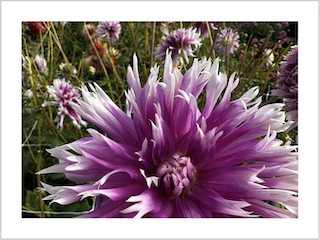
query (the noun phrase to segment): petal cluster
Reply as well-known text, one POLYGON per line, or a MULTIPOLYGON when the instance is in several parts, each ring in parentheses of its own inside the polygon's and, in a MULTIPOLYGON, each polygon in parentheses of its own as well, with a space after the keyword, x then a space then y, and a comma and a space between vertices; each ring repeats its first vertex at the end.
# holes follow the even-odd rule
POLYGON ((77 101, 81 99, 81 96, 78 91, 69 81, 67 82, 63 79, 56 79, 53 81, 53 85, 47 86, 48 91, 50 94, 50 96, 55 100, 50 102, 46 102, 43 104, 44 106, 49 105, 58 105, 58 116, 60 117, 60 121, 57 126, 63 129, 63 122, 65 117, 67 116, 71 118, 73 122, 73 124, 78 128, 82 127, 80 125, 86 126, 86 122, 83 121, 81 117, 74 109, 71 105, 71 103, 77 103, 77 101))
POLYGON ((222 30, 221 31, 221 32, 217 34, 216 41, 214 47, 217 52, 221 54, 226 56, 231 54, 236 50, 239 48, 239 37, 238 33, 231 28, 227 28, 222 30))
POLYGON ((166 34, 162 38, 162 43, 157 46, 155 53, 157 57, 161 59, 165 59, 167 50, 170 52, 174 63, 178 65, 183 62, 183 58, 188 64, 190 56, 194 56, 193 52, 197 50, 201 45, 201 39, 200 37, 201 33, 196 31, 198 29, 188 28, 189 29, 182 28, 169 33, 165 24, 163 33, 166 34))
POLYGON ((44 183, 43 187, 51 194, 45 198, 61 204, 66 204, 89 197, 96 197, 95 210, 79 217, 121 217, 178 218, 247 217, 297 217, 297 153, 293 151, 295 147, 285 145, 276 138, 276 134, 287 129, 293 123, 284 121, 283 104, 278 103, 266 105, 260 108, 261 97, 257 97, 259 92, 255 86, 236 100, 230 101, 232 92, 237 86, 239 81, 234 74, 228 79, 225 73, 219 73, 219 58, 212 63, 210 59, 194 60, 192 67, 183 75, 173 64, 170 53, 167 53, 162 81, 158 77, 159 70, 157 66, 152 68, 146 84, 142 87, 139 79, 137 57, 133 58, 133 69, 129 66, 127 78, 130 89, 126 92, 127 102, 127 111, 123 112, 97 84, 82 87, 83 98, 76 103, 69 103, 80 115, 98 127, 103 133, 93 129, 88 129, 90 136, 50 150, 51 155, 59 159, 59 163, 41 171, 37 174, 56 173, 65 173, 67 178, 75 182, 88 183, 83 185, 53 187, 44 183), (203 93, 207 94, 203 110, 198 107, 198 100, 203 97, 203 93))
POLYGON ((103 21, 102 23, 101 21, 97 27, 97 31, 98 35, 100 38, 109 40, 111 42, 117 41, 119 39, 119 35, 121 31, 121 26, 119 22, 111 21, 103 21))
POLYGON ((289 120, 294 121, 294 123, 289 130, 297 126, 298 126, 298 45, 292 46, 292 48, 280 63, 280 70, 279 79, 276 83, 279 85, 279 89, 273 90, 271 93, 282 98, 285 105, 284 110, 288 111, 286 115, 289 120))
POLYGON ((42 56, 36 55, 35 60, 36 64, 37 63, 39 70, 39 72, 43 73, 47 73, 48 71, 47 64, 46 60, 41 57, 42 56))

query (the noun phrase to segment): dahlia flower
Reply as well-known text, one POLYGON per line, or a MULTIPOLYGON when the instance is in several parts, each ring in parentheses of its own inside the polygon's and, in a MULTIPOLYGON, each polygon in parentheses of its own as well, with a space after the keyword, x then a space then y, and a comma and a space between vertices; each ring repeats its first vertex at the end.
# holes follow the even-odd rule
POLYGON ((42 56, 36 55, 35 60, 36 63, 39 69, 39 72, 44 73, 48 72, 47 64, 46 60, 41 57, 42 56))
POLYGON ((288 131, 298 126, 298 45, 295 45, 284 57, 283 61, 280 62, 280 73, 278 74, 279 78, 277 81, 280 89, 272 90, 272 94, 283 98, 283 102, 285 103, 285 107, 283 109, 287 111, 286 115, 287 119, 295 122, 288 130, 288 131))
POLYGON ((81 97, 78 91, 69 81, 67 82, 63 79, 55 79, 52 86, 47 86, 48 91, 50 95, 55 101, 45 101, 43 105, 44 107, 50 105, 58 105, 58 116, 55 121, 57 121, 60 117, 60 121, 57 126, 63 129, 63 122, 65 117, 67 116, 72 119, 73 123, 77 128, 81 128, 80 124, 86 127, 87 123, 83 121, 81 117, 73 107, 71 103, 75 103, 82 98, 81 97))
MULTIPOLYGON (((200 33, 202 38, 206 38, 209 37, 209 32, 206 22, 195 22, 194 25, 196 29, 197 27, 197 32, 200 33)), ((213 24, 214 23, 208 22, 209 26, 214 30, 218 30, 217 29, 213 24)))
POLYGON ((167 27, 163 23, 164 29, 163 33, 166 35, 162 37, 162 44, 158 44, 155 51, 156 56, 161 59, 165 59, 167 50, 172 54, 173 62, 178 65, 184 61, 182 59, 183 57, 188 64, 189 62, 188 56, 196 56, 192 53, 197 50, 197 48, 201 46, 201 39, 200 37, 201 33, 198 33, 196 29, 191 28, 187 29, 182 28, 172 32, 169 34, 167 27))
POLYGON ((221 54, 226 56, 233 53, 233 52, 239 48, 239 36, 237 32, 230 28, 226 28, 226 29, 221 30, 221 32, 217 34, 216 41, 214 47, 217 52, 221 54))
MULTIPOLYGON (((96 27, 92 24, 87 24, 86 27, 89 32, 90 36, 93 38, 95 38, 97 35, 96 27)), ((82 30, 82 35, 85 39, 85 40, 89 41, 89 36, 88 38, 87 32, 84 26, 82 30)))
POLYGON ((151 68, 151 73, 144 87, 141 87, 136 55, 133 59, 133 68, 128 68, 127 81, 131 88, 126 92, 127 102, 126 113, 122 111, 96 83, 90 86, 91 92, 86 86, 82 86, 83 100, 78 100, 78 104, 70 103, 79 114, 98 127, 103 133, 93 129, 87 129, 91 136, 48 150, 52 156, 58 158, 60 163, 42 170, 37 174, 58 173, 65 173, 67 178, 75 182, 88 183, 74 186, 53 186, 42 182, 43 189, 50 193, 44 199, 64 205, 89 197, 97 197, 94 210, 78 217, 107 218, 123 217, 128 218, 178 218, 247 217, 288 218, 297 217, 297 154, 292 146, 282 145, 282 141, 275 138, 277 133, 286 130, 293 122, 284 122, 284 112, 280 109, 285 105, 280 103, 271 104, 258 108, 262 97, 256 98, 259 92, 256 86, 235 101, 230 100, 231 93, 237 86, 239 81, 233 74, 228 81, 226 74, 218 72, 219 58, 213 64, 210 59, 194 60, 192 67, 184 75, 176 68, 172 68, 172 60, 169 52, 164 65, 163 82, 158 79, 159 67, 151 68), (206 92, 206 102, 203 110, 198 108, 197 101, 204 87, 206 92))
POLYGON ((111 42, 117 41, 119 39, 119 35, 121 31, 121 25, 118 23, 120 22, 108 21, 103 21, 102 23, 101 21, 97 27, 97 31, 98 35, 100 38, 109 40, 111 42))

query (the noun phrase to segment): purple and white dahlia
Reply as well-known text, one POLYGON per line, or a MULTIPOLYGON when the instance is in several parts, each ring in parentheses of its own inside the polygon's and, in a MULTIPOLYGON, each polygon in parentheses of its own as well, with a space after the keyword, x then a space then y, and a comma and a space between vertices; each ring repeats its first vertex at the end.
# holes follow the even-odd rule
POLYGON ((214 47, 217 52, 221 54, 226 56, 233 53, 233 52, 239 48, 239 36, 237 32, 230 28, 226 28, 226 29, 221 30, 221 32, 217 34, 216 39, 216 41, 214 47))
POLYGON ((101 21, 97 27, 97 31, 98 35, 100 38, 109 40, 111 42, 117 41, 119 39, 119 35, 121 32, 121 26, 119 22, 113 21, 103 21, 102 23, 101 21))
POLYGON ((83 117, 98 127, 103 133, 93 129, 87 129, 91 136, 47 151, 61 162, 37 173, 65 173, 68 179, 80 183, 95 182, 76 186, 53 186, 43 183, 43 189, 51 193, 43 199, 62 204, 69 204, 87 197, 97 197, 94 210, 79 217, 106 218, 122 217, 127 218, 189 218, 240 217, 293 218, 297 217, 297 153, 293 151, 296 147, 284 145, 276 137, 277 132, 285 131, 293 122, 284 122, 283 104, 279 103, 266 105, 260 108, 261 97, 256 98, 259 92, 257 87, 251 89, 237 100, 230 101, 231 92, 237 87, 239 81, 233 74, 228 81, 226 74, 218 72, 218 58, 213 64, 210 59, 194 60, 192 67, 183 75, 177 68, 173 68, 170 54, 167 55, 164 67, 163 82, 158 79, 159 67, 151 68, 151 73, 143 88, 140 82, 136 55, 133 60, 133 68, 128 68, 127 81, 131 88, 127 92, 127 112, 123 112, 97 84, 90 85, 91 92, 86 86, 82 87, 83 100, 78 100, 79 104, 71 103, 72 107, 83 117), (204 87, 206 92, 206 102, 203 110, 199 109, 197 101, 204 87))
POLYGON ((176 65, 183 63, 183 57, 188 64, 190 56, 194 57, 195 55, 192 53, 195 51, 201 46, 201 40, 200 35, 202 34, 195 29, 191 28, 187 29, 182 28, 174 31, 169 34, 167 27, 164 24, 164 29, 163 33, 166 35, 162 37, 162 44, 158 44, 155 51, 156 56, 161 59, 165 59, 166 57, 167 49, 171 53, 173 61, 176 65))
MULTIPOLYGON (((207 22, 195 22, 194 25, 197 29, 197 32, 200 33, 201 33, 201 37, 204 38, 210 37, 209 36, 209 32, 208 27, 206 23, 207 22)), ((213 23, 209 22, 208 23, 209 27, 214 30, 218 30, 217 29, 214 25, 213 23)))
POLYGON ((58 115, 55 121, 59 121, 57 127, 60 127, 60 129, 63 129, 63 122, 65 117, 67 116, 71 118, 74 124, 77 128, 81 128, 80 124, 86 127, 87 123, 83 121, 81 117, 73 107, 71 103, 75 103, 82 98, 78 91, 69 81, 67 82, 63 79, 56 79, 53 81, 53 85, 47 86, 48 91, 50 95, 55 101, 45 101, 42 106, 54 105, 58 105, 58 115))
POLYGON ((287 130, 290 130, 298 126, 298 45, 292 46, 292 48, 280 63, 280 71, 279 78, 277 82, 280 88, 272 91, 272 94, 283 98, 283 102, 285 103, 285 107, 283 109, 287 111, 286 115, 287 119, 295 123, 287 130))

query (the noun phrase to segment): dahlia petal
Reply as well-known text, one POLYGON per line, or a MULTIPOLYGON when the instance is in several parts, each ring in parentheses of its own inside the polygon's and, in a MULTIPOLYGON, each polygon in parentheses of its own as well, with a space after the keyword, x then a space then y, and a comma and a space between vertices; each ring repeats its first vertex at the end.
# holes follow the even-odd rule
POLYGON ((133 90, 135 92, 135 96, 140 97, 141 93, 142 90, 140 81, 138 72, 137 67, 138 60, 136 54, 134 54, 133 57, 133 65, 134 69, 132 72, 132 69, 129 65, 128 70, 127 77, 127 81, 129 85, 133 90))
POLYGON ((177 95, 176 100, 174 106, 174 112, 173 117, 174 121, 175 137, 177 139, 184 135, 184 134, 188 133, 191 127, 196 120, 197 116, 196 115, 197 104, 196 100, 193 95, 187 95, 185 92, 181 91, 180 92, 181 95, 177 95))
POLYGON ((160 194, 158 189, 147 189, 139 195, 130 197, 127 201, 128 202, 138 202, 120 212, 125 214, 128 213, 137 212, 137 214, 133 217, 136 218, 140 218, 144 216, 146 214, 150 212, 154 212, 156 213, 160 211, 163 207, 167 200, 160 194))
POLYGON ((125 199, 132 195, 135 195, 140 193, 146 188, 144 185, 140 184, 132 184, 124 186, 118 188, 98 189, 88 190, 90 191, 84 191, 78 194, 81 196, 81 200, 82 200, 87 197, 91 197, 101 195, 103 195, 109 198, 113 201, 118 201, 122 199, 125 199))
POLYGON ((231 215, 239 217, 252 217, 250 212, 243 210, 243 208, 250 206, 250 204, 244 201, 234 201, 226 199, 213 190, 211 189, 202 189, 202 191, 197 190, 191 193, 189 193, 190 198, 195 200, 199 205, 203 206, 211 211, 215 213, 231 215))
POLYGON ((136 133, 132 119, 130 118, 115 105, 112 101, 103 91, 98 85, 95 85, 95 90, 92 86, 90 87, 96 91, 90 94, 88 90, 85 86, 82 87, 83 101, 79 100, 79 105, 74 103, 70 103, 75 110, 83 117, 97 126, 106 133, 112 138, 116 141, 124 143, 134 144, 136 141, 136 133), (127 131, 124 132, 123 124, 125 126, 127 131))
POLYGON ((263 217, 268 218, 295 218, 298 216, 288 211, 288 210, 273 206, 263 201, 259 200, 250 200, 251 206, 247 208, 255 212, 263 217))
POLYGON ((177 198, 175 201, 176 209, 179 217, 190 218, 203 218, 207 217, 200 209, 196 203, 195 203, 187 197, 186 197, 182 199, 181 198, 177 198))
POLYGON ((154 145, 153 152, 153 158, 156 159, 163 159, 167 156, 173 155, 175 146, 174 142, 174 138, 172 135, 171 129, 169 127, 166 123, 162 118, 161 113, 161 109, 159 105, 156 106, 155 123, 151 122, 152 126, 152 137, 154 145))
POLYGON ((108 199, 106 204, 93 211, 86 214, 81 215, 76 218, 111 218, 120 217, 124 215, 119 213, 119 212, 125 208, 128 207, 129 204, 124 201, 118 201, 114 202, 109 199, 108 199))
POLYGON ((244 193, 243 198, 247 199, 251 199, 266 200, 277 202, 285 202, 293 198, 296 198, 293 196, 297 194, 297 193, 293 191, 278 189, 264 189, 262 190, 252 190, 248 192, 244 193))
POLYGON ((218 99, 221 94, 222 90, 226 87, 227 83, 227 76, 224 74, 218 74, 218 59, 216 59, 211 69, 212 73, 212 75, 206 87, 207 97, 204 109, 202 114, 206 119, 211 115, 212 111, 215 106, 218 99))
POLYGON ((48 204, 50 205, 55 202, 60 204, 63 205, 67 205, 76 201, 80 200, 80 197, 78 197, 78 194, 82 192, 87 190, 92 189, 92 185, 88 185, 66 186, 61 186, 53 187, 49 185, 42 182, 41 183, 42 187, 44 188, 40 190, 45 190, 49 192, 51 195, 43 198, 43 200, 49 200, 54 199, 48 204))
POLYGON ((263 189, 267 187, 258 184, 265 182, 256 176, 264 169, 254 169, 244 166, 233 166, 231 167, 218 167, 202 171, 198 178, 199 185, 203 184, 210 187, 215 190, 219 192, 219 191, 236 193, 237 192, 242 192, 251 191, 255 189, 263 189))
POLYGON ((169 200, 167 200, 164 205, 159 211, 155 213, 153 217, 156 218, 169 218, 173 215, 174 209, 174 205, 173 201, 169 200))
MULTIPOLYGON (((235 89, 239 82, 239 78, 238 78, 235 80, 234 81, 235 73, 233 73, 230 77, 228 83, 228 84, 222 99, 208 118, 207 118, 209 122, 214 121, 214 119, 219 119, 221 114, 228 108, 230 104, 229 99, 230 101, 231 92, 235 89)), ((221 73, 222 77, 220 78, 224 79, 227 78, 226 75, 227 74, 221 73)), ((220 95, 221 94, 217 95, 220 96, 220 95)))
POLYGON ((140 169, 136 167, 124 166, 125 167, 118 168, 112 171, 111 171, 105 175, 98 181, 93 185, 98 185, 100 186, 105 184, 105 183, 110 177, 111 176, 116 173, 123 172, 127 173, 133 179, 142 179, 142 176, 139 170, 140 169))
POLYGON ((298 191, 298 177, 295 173, 294 175, 290 175, 272 178, 264 179, 265 184, 264 185, 269 187, 270 188, 284 189, 287 190, 298 191))

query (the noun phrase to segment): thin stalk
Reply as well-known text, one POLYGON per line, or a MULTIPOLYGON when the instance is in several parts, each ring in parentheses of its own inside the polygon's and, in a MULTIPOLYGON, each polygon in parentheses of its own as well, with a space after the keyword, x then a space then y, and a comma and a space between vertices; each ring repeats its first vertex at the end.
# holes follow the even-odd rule
MULTIPOLYGON (((62 143, 56 132, 52 122, 49 118, 47 114, 42 106, 40 101, 37 95, 37 93, 34 82, 33 76, 30 59, 29 54, 26 47, 26 52, 28 59, 29 70, 30 78, 30 82, 33 93, 33 96, 34 106, 38 106, 41 110, 47 121, 50 127, 52 132, 55 136, 57 140, 58 140, 60 144, 62 143)), ((60 132, 58 132, 58 133, 65 143, 66 142, 67 142, 60 132)), ((24 38, 25 47, 26 46, 26 42, 24 38)))
POLYGON ((82 54, 81 64, 82 62, 81 67, 81 73, 79 79, 82 80, 84 71, 84 68, 85 64, 83 64, 84 59, 87 54, 87 42, 86 44, 86 48, 85 53, 82 54))
POLYGON ((119 84, 115 83, 117 93, 118 101, 118 105, 121 110, 122 110, 122 106, 121 99, 119 91, 118 85, 119 84))
POLYGON ((42 59, 44 59, 44 55, 43 44, 42 32, 40 30, 40 43, 41 53, 42 59))
POLYGON ((83 56, 80 60, 78 68, 78 72, 77 76, 80 80, 83 79, 78 77, 83 74, 81 72, 83 68, 83 66, 82 68, 83 62, 83 56))
POLYGON ((248 77, 248 81, 250 81, 250 80, 256 73, 257 72, 260 70, 265 63, 269 57, 274 51, 277 48, 278 44, 277 42, 274 47, 273 47, 271 52, 266 56, 265 57, 259 65, 255 67, 255 68, 250 74, 248 77))
POLYGON ((247 50, 251 41, 251 40, 253 36, 253 34, 251 34, 245 48, 244 53, 242 57, 240 67, 238 73, 239 71, 240 87, 242 93, 243 89, 243 86, 240 76, 242 76, 241 72, 245 58, 246 58, 247 50))
POLYGON ((271 67, 268 71, 265 79, 264 86, 262 90, 260 95, 262 96, 266 88, 267 82, 270 74, 279 63, 282 59, 282 58, 287 52, 290 48, 291 47, 291 43, 281 54, 278 59, 277 62, 272 65, 274 67, 271 67))
POLYGON ((84 27, 90 41, 93 47, 98 58, 101 65, 106 76, 107 80, 109 83, 108 85, 112 100, 115 102, 115 99, 111 85, 111 80, 110 82, 109 76, 103 62, 97 49, 96 48, 91 36, 87 28, 86 23, 85 21, 84 23, 84 27))
POLYGON ((73 75, 76 79, 78 81, 81 83, 81 82, 75 74, 68 59, 63 50, 61 44, 59 40, 59 38, 55 30, 54 26, 52 22, 50 22, 52 27, 52 32, 50 29, 48 25, 44 22, 43 22, 47 29, 52 35, 57 45, 60 50, 67 65, 69 69, 69 70, 73 75))
POLYGON ((148 37, 149 39, 149 34, 147 26, 147 24, 145 24, 145 63, 147 62, 148 56, 149 42, 148 37))
POLYGON ((53 80, 53 75, 54 71, 53 67, 54 69, 53 65, 54 67, 53 63, 54 59, 53 50, 53 42, 52 37, 53 36, 49 35, 50 42, 51 58, 51 66, 50 71, 51 69, 50 74, 50 84, 53 80))
MULTIPOLYGON (((41 121, 39 118, 38 127, 38 140, 39 148, 37 156, 37 164, 36 166, 37 172, 41 170, 41 165, 42 159, 41 161, 42 155, 41 142, 41 121)), ((41 217, 44 218, 45 218, 44 209, 42 198, 42 194, 41 191, 38 191, 39 201, 41 213, 41 217)), ((40 184, 41 178, 41 177, 38 173, 37 178, 37 186, 40 187, 41 187, 41 182, 40 184)))
POLYGON ((79 131, 81 138, 84 138, 83 134, 80 128, 79 131))
POLYGON ((37 161, 33 153, 30 144, 29 146, 29 142, 28 137, 24 126, 23 128, 23 132, 25 136, 26 140, 26 144, 28 147, 31 157, 33 160, 36 165, 37 163, 37 161))
POLYGON ((132 36, 135 47, 139 60, 139 61, 142 65, 142 60, 139 49, 138 48, 137 43, 135 37, 133 26, 133 23, 129 23, 129 27, 131 31, 132 36))
POLYGON ((24 206, 21 207, 26 210, 31 212, 36 215, 40 218, 41 218, 41 215, 37 213, 36 213, 30 209, 24 206))
POLYGON ((155 34, 156 22, 153 22, 152 38, 151 48, 150 57, 150 67, 154 66, 153 65, 153 54, 154 50, 155 34))
POLYGON ((113 71, 114 74, 116 78, 114 79, 118 81, 121 86, 121 87, 124 91, 125 89, 123 82, 122 83, 121 79, 118 74, 113 62, 113 60, 109 54, 107 51, 106 54, 108 58, 109 62, 110 61, 113 71))
POLYGON ((246 48, 245 48, 241 63, 239 70, 239 76, 241 75, 241 71, 243 66, 244 60, 246 56, 248 47, 249 47, 249 45, 253 36, 253 34, 251 34, 248 41, 246 45, 246 48))
POLYGON ((74 47, 72 59, 71 63, 73 64, 74 62, 76 49, 76 41, 74 44, 74 47))
POLYGON ((147 73, 146 65, 143 63, 141 55, 139 50, 138 47, 135 36, 133 27, 133 23, 129 23, 129 25, 131 32, 133 40, 135 47, 138 57, 140 63, 143 68, 144 82, 146 82, 147 78, 148 78, 147 73))
POLYGON ((213 39, 211 33, 210 27, 208 22, 206 22, 207 27, 210 41, 211 47, 211 56, 214 60, 215 58, 214 44, 213 39))

